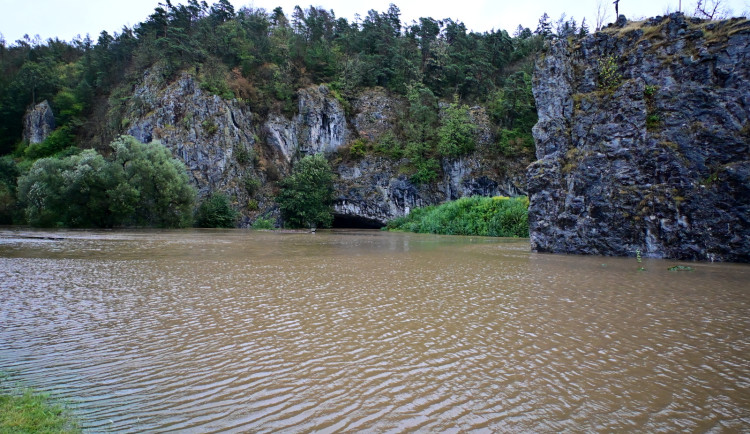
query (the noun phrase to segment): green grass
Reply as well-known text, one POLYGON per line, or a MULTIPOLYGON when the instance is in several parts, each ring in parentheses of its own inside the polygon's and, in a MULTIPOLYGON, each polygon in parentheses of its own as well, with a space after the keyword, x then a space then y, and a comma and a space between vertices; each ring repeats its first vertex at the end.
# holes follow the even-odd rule
POLYGON ((77 433, 81 432, 76 423, 60 405, 51 402, 46 394, 35 393, 27 389, 22 395, 0 395, 0 433, 77 433))
POLYGON ((485 197, 473 196, 463 198, 436 206, 431 206, 415 209, 408 215, 389 221, 386 227, 388 230, 453 235, 469 235, 503 237, 528 237, 528 198, 524 196, 515 198, 499 197, 485 197))

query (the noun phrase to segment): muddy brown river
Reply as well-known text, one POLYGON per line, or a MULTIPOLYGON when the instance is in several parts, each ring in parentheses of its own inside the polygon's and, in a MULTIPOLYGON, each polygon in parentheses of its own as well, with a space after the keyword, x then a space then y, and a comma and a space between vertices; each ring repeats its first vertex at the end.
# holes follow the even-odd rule
POLYGON ((750 265, 689 262, 694 271, 667 271, 676 261, 549 255, 529 253, 528 240, 438 236, 367 231, 321 231, 316 234, 257 232, 239 230, 135 231, 41 231, 0 228, 0 366, 2 387, 30 386, 70 403, 85 430, 92 432, 552 432, 567 431, 612 432, 750 432, 750 265))

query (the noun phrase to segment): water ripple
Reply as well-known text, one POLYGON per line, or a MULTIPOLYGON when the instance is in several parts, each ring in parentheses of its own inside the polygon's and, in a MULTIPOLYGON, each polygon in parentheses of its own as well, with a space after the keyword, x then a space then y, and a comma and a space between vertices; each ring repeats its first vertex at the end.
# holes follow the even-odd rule
POLYGON ((95 432, 213 432, 316 431, 439 432, 596 431, 750 431, 750 362, 750 295, 746 288, 750 266, 696 263, 694 273, 669 273, 667 261, 646 260, 644 273, 631 260, 528 254, 526 241, 361 232, 302 234, 249 233, 241 231, 25 232, 0 230, 0 366, 14 382, 32 385, 72 401, 86 429, 95 432))

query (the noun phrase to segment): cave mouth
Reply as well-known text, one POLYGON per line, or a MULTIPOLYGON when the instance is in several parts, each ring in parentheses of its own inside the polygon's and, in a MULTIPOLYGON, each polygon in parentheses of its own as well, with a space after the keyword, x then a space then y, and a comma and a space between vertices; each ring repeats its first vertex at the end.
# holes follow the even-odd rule
POLYGON ((385 226, 385 224, 377 220, 354 215, 342 214, 334 214, 334 217, 332 225, 333 228, 362 229, 380 229, 385 226))

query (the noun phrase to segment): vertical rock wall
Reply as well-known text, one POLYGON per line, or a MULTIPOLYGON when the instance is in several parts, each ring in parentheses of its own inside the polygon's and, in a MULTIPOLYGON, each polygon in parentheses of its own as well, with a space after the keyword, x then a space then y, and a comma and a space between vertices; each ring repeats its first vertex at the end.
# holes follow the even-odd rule
POLYGON ((537 63, 534 79, 534 91, 540 119, 534 130, 538 160, 528 168, 527 179, 530 198, 530 233, 532 250, 542 252, 618 255, 634 255, 636 249, 651 257, 749 262, 750 250, 750 21, 739 19, 721 22, 707 22, 675 14, 638 23, 623 22, 577 41, 555 41, 537 63))
POLYGON ((55 128, 55 117, 49 104, 46 100, 28 109, 24 119, 23 140, 31 144, 42 143, 55 128))

